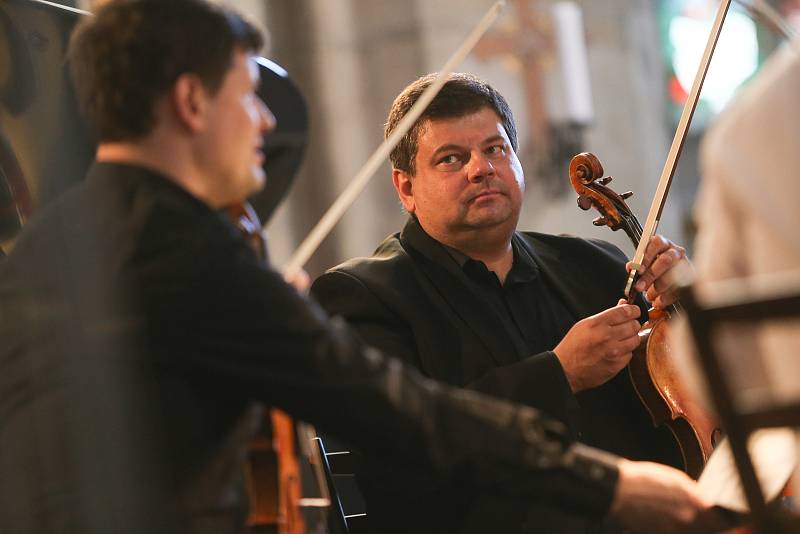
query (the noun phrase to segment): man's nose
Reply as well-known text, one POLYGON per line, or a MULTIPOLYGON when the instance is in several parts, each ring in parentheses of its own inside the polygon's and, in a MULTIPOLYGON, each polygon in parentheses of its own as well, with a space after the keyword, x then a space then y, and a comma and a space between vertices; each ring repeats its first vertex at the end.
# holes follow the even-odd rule
POLYGON ((269 108, 263 101, 259 100, 259 112, 261 124, 260 125, 262 133, 268 133, 274 130, 277 125, 277 121, 274 115, 269 108))
POLYGON ((467 177, 470 182, 478 183, 493 175, 495 171, 491 162, 482 151, 477 154, 473 153, 467 166, 467 177))

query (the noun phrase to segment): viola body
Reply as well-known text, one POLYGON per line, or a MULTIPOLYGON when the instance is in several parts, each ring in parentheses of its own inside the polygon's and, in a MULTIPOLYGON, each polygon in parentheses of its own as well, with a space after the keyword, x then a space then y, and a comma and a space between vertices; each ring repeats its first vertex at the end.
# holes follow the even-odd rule
MULTIPOLYGON (((649 318, 639 334, 642 339, 628 366, 634 389, 656 426, 666 425, 674 436, 682 456, 685 472, 694 478, 698 478, 718 439, 722 434, 717 421, 697 401, 684 385, 671 351, 669 340, 669 312, 650 310, 649 318)), ((578 196, 578 204, 581 209, 595 208, 601 215, 593 221, 596 226, 607 226, 614 230, 623 230, 637 247, 642 234, 642 227, 624 200, 633 194, 629 192, 618 194, 606 185, 613 179, 604 175, 604 169, 595 155, 588 153, 582 153, 575 156, 570 163, 570 181, 578 196)))
POLYGON ((301 500, 300 473, 300 465, 297 453, 295 426, 293 421, 288 414, 274 408, 266 411, 262 418, 260 427, 249 443, 245 465, 246 487, 250 504, 250 508, 247 520, 248 534, 302 534, 306 532, 305 523, 299 505, 301 500))
MULTIPOLYGON (((300 509, 301 497, 301 473, 300 462, 297 452, 297 435, 294 422, 290 416, 281 410, 270 408, 261 418, 257 432, 250 441, 245 462, 245 476, 250 508, 247 520, 248 534, 302 534, 306 532, 305 522, 300 509)), ((248 203, 227 207, 226 213, 239 230, 242 236, 262 261, 268 262, 267 249, 260 220, 253 207, 248 203)))
POLYGON ((629 373, 635 390, 650 416, 655 426, 665 425, 671 432, 675 438, 682 456, 685 470, 691 477, 698 478, 713 449, 720 434, 718 424, 710 414, 698 404, 684 386, 669 345, 669 316, 651 311, 651 318, 644 324, 640 335, 642 342, 633 355, 628 367, 629 373))

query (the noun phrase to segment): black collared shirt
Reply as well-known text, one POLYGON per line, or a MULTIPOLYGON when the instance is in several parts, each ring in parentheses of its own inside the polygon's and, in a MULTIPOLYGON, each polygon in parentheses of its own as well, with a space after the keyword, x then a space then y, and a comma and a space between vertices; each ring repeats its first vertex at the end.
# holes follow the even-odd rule
POLYGON ((500 283, 499 278, 481 261, 470 258, 458 250, 443 245, 473 284, 473 290, 479 293, 501 319, 507 330, 514 335, 516 344, 522 344, 521 354, 531 355, 553 350, 577 320, 567 308, 550 281, 537 265, 535 257, 519 243, 519 237, 515 235, 511 238, 514 257, 512 267, 507 276, 504 285, 500 283))

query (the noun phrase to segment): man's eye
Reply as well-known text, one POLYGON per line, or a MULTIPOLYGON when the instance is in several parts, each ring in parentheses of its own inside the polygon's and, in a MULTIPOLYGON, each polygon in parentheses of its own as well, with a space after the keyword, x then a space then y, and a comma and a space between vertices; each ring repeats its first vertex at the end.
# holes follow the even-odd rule
POLYGON ((458 156, 454 154, 450 154, 445 156, 439 160, 440 165, 441 164, 453 164, 458 162, 459 161, 459 157, 458 156))
POLYGON ((486 149, 486 153, 491 155, 500 154, 504 153, 505 148, 504 145, 492 145, 486 149))

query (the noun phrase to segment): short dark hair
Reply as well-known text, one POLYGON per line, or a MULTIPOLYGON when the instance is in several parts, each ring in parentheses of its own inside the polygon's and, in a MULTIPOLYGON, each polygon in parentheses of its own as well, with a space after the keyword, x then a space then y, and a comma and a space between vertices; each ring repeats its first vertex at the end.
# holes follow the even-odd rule
MULTIPOLYGON (((425 121, 446 118, 456 118, 474 113, 484 108, 489 108, 496 112, 504 127, 514 150, 518 150, 517 132, 512 113, 508 103, 500 93, 484 81, 472 75, 463 73, 453 73, 440 91, 409 131, 392 151, 389 157, 394 168, 415 175, 414 161, 418 150, 418 140, 421 128, 425 121)), ((418 99, 424 90, 432 84, 438 74, 432 73, 419 78, 410 84, 397 96, 391 107, 384 130, 384 137, 387 138, 418 99)))
POLYGON ((146 136, 155 125, 154 106, 158 98, 167 93, 179 76, 188 73, 196 74, 210 93, 216 94, 231 65, 234 49, 257 52, 263 44, 263 35, 236 12, 211 4, 205 0, 114 0, 100 9, 95 17, 86 17, 77 27, 71 38, 69 56, 72 74, 80 106, 99 141, 135 140, 146 136))

